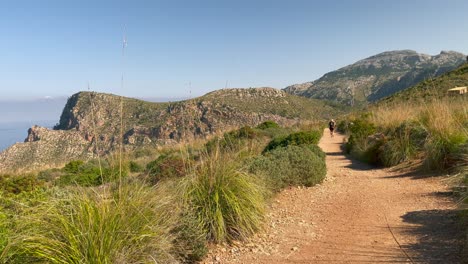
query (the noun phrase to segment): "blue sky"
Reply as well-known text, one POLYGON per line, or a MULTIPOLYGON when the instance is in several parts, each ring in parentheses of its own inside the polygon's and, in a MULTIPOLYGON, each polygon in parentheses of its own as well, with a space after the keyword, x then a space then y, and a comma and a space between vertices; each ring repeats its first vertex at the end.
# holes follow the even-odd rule
POLYGON ((0 100, 27 99, 49 96, 68 96, 80 90, 86 90, 88 81, 92 90, 136 97, 186 97, 198 95, 224 87, 227 81, 229 87, 246 87, 269 86, 281 88, 291 84, 314 80, 326 73, 377 53, 389 50, 410 49, 433 55, 443 50, 454 50, 468 54, 468 0, 439 1, 424 0, 402 1, 285 1, 245 1, 241 0, 233 1, 66 1, 4 1, 0 1, 0 100), (128 44, 122 60, 122 39, 124 24, 128 44), (122 71, 125 79, 123 90, 119 85, 122 71))

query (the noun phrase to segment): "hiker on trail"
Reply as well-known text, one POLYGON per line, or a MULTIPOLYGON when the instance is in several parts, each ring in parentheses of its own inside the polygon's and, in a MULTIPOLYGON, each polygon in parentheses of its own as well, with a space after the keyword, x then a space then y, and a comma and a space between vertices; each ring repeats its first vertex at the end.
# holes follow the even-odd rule
POLYGON ((334 137, 334 131, 336 123, 334 119, 331 119, 329 123, 329 128, 331 137, 334 137))

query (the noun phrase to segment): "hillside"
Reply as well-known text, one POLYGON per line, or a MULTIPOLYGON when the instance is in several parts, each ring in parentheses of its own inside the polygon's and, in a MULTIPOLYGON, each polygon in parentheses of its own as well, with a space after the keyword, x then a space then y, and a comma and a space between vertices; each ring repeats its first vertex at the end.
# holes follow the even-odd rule
POLYGON ((449 51, 442 51, 440 54, 433 56, 422 54, 409 50, 404 50, 400 51, 394 51, 384 52, 359 61, 353 64, 328 73, 317 80, 300 84, 289 86, 283 89, 288 93, 313 98, 333 100, 350 104, 353 97, 355 103, 374 101, 410 87, 422 81, 438 76, 459 66, 466 60, 465 55, 457 52, 449 51))
POLYGON ((408 102, 408 101, 415 102, 419 102, 426 101, 429 99, 437 99, 449 96, 448 95, 447 90, 455 87, 464 86, 468 86, 468 63, 465 63, 456 69, 448 72, 440 76, 433 79, 421 82, 414 86, 402 91, 396 93, 392 95, 382 99, 377 102, 377 104, 389 103, 408 102))
POLYGON ((25 143, 15 144, 0 154, 0 172, 20 170, 34 170, 39 168, 60 166, 73 159, 86 159, 97 153, 107 154, 115 150, 121 141, 120 132, 120 103, 122 99, 124 109, 123 120, 123 140, 126 150, 142 146, 157 146, 203 138, 235 128, 247 125, 254 126, 267 120, 272 120, 282 125, 292 125, 303 120, 323 120, 338 113, 334 107, 320 101, 294 96, 272 88, 257 88, 255 89, 228 89, 211 92, 201 97, 175 103, 154 103, 108 94, 81 92, 70 97, 65 106, 58 125, 52 130, 39 127, 31 128, 25 143))

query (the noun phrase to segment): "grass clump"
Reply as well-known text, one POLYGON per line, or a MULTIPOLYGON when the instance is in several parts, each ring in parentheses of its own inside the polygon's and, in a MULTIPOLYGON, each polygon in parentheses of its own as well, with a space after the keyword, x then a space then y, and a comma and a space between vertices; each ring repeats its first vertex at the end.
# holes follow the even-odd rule
POLYGON ((164 179, 177 178, 181 177, 186 175, 187 171, 187 162, 179 155, 172 153, 168 154, 163 154, 156 159, 147 164, 146 169, 147 175, 148 173, 148 178, 151 184, 155 184, 164 179))
POLYGON ((271 121, 266 121, 262 123, 257 126, 256 128, 262 130, 274 128, 280 128, 279 124, 275 123, 277 122, 271 121))
POLYGON ((199 227, 199 222, 193 212, 184 212, 179 219, 179 223, 176 228, 172 232, 175 237, 174 241, 173 254, 177 257, 180 262, 185 263, 196 263, 200 261, 205 257, 208 252, 207 241, 206 235, 203 229, 199 227))
POLYGON ((411 160, 421 160, 424 168, 430 170, 450 170, 458 165, 461 155, 468 153, 464 147, 468 141, 468 111, 465 99, 450 99, 440 100, 418 104, 383 105, 371 108, 372 113, 349 121, 348 129, 350 135, 346 146, 349 152, 365 161, 386 166, 394 166, 411 160))
POLYGON ((173 260, 169 253, 171 246, 171 236, 169 232, 173 221, 173 210, 167 208, 171 203, 165 193, 159 193, 153 188, 149 188, 139 184, 126 184, 118 189, 103 193, 79 188, 52 200, 50 205, 39 212, 35 220, 25 226, 26 234, 23 238, 22 253, 38 262, 57 263, 135 263, 166 262, 173 260))
POLYGON ((322 132, 317 130, 313 130, 309 131, 303 131, 292 133, 286 136, 274 138, 265 148, 262 153, 265 153, 271 151, 279 147, 285 147, 291 145, 315 144, 317 144, 320 139, 322 135, 322 132))
POLYGON ((239 164, 234 157, 224 154, 222 155, 209 155, 203 162, 191 175, 183 179, 181 188, 182 192, 182 196, 189 212, 192 212, 196 219, 198 225, 205 233, 208 241, 216 242, 231 241, 237 239, 244 239, 253 234, 259 229, 264 217, 265 205, 265 197, 264 188, 257 178, 245 172, 239 171, 239 164))
POLYGON ((259 156, 253 159, 250 164, 249 169, 252 173, 264 176, 269 187, 274 191, 278 191, 289 186, 312 186, 322 181, 326 174, 325 154, 318 147, 306 145, 300 146, 291 145, 286 147, 279 147, 268 152, 263 156, 259 156))

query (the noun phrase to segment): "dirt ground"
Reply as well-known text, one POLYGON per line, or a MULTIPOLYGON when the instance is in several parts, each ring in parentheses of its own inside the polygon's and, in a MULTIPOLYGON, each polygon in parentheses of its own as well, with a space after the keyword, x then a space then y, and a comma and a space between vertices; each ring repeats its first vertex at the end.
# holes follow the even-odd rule
POLYGON ((442 177, 429 177, 425 175, 372 167, 344 155, 341 149, 345 136, 337 135, 332 139, 326 130, 324 136, 318 145, 327 153, 327 178, 322 184, 309 188, 292 188, 282 191, 274 200, 269 211, 265 229, 248 242, 221 245, 213 248, 204 263, 365 263, 460 263, 461 235, 456 220, 456 203, 451 199, 446 179, 442 177))

